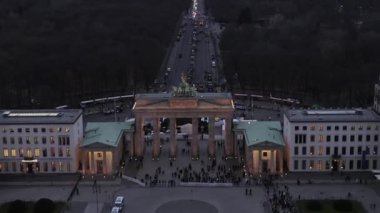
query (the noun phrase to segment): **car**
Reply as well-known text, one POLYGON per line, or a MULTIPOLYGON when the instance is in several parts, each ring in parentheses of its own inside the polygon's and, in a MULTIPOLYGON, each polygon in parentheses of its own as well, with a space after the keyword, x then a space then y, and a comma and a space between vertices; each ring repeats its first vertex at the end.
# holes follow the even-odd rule
POLYGON ((114 203, 114 206, 119 208, 121 212, 122 208, 123 210, 124 204, 124 197, 122 196, 117 196, 114 203))
POLYGON ((114 206, 111 211, 111 213, 120 213, 121 211, 122 210, 118 207, 114 206))

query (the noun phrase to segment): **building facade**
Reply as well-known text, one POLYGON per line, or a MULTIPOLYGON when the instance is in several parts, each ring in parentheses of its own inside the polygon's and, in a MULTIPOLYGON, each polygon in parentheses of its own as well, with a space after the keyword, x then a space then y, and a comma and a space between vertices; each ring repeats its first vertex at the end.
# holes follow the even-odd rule
POLYGON ((82 144, 80 145, 81 153, 80 167, 82 174, 86 174, 95 175, 93 174, 112 175, 118 173, 122 164, 125 154, 129 152, 128 146, 133 138, 134 126, 134 122, 90 122, 86 124, 85 137, 82 144))
POLYGON ((177 153, 177 119, 187 119, 192 127, 192 132, 189 136, 191 143, 191 157, 196 160, 199 156, 199 141, 203 132, 199 131, 199 120, 206 117, 208 121, 208 153, 210 157, 216 157, 215 130, 215 125, 216 119, 224 120, 225 126, 223 133, 224 149, 226 157, 235 156, 237 152, 236 147, 232 140, 232 121, 234 109, 232 98, 230 93, 197 93, 194 88, 190 86, 182 79, 182 82, 177 89, 171 93, 139 94, 135 95, 135 103, 132 110, 136 120, 135 125, 135 133, 133 143, 130 144, 130 157, 141 157, 145 155, 145 144, 143 127, 147 120, 152 121, 153 125, 153 150, 152 157, 159 160, 160 152, 160 120, 167 117, 170 121, 169 123, 170 139, 170 157, 175 160, 177 153))
POLYGON ((283 163, 284 149, 285 145, 283 140, 281 123, 278 121, 263 121, 243 120, 234 122, 233 128, 234 136, 234 140, 239 148, 240 156, 244 158, 245 162, 245 170, 250 175, 259 175, 263 173, 272 174, 283 174, 283 163))
POLYGON ((286 159, 289 171, 303 171, 360 171, 380 168, 379 163, 380 157, 378 149, 380 144, 379 139, 380 116, 373 111, 366 109, 338 110, 300 110, 288 110, 284 115, 284 130, 283 134, 286 145, 286 159))
POLYGON ((74 173, 78 171, 78 167, 79 145, 83 137, 83 124, 82 111, 75 109, 64 109, 60 110, 4 110, 0 111, 1 116, 0 119, 0 173, 74 173))

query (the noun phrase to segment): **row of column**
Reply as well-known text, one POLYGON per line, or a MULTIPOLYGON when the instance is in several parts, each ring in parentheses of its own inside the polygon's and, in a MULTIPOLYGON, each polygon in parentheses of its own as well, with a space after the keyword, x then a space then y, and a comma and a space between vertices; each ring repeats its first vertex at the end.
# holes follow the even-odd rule
MULTIPOLYGON (((132 155, 139 156, 143 156, 145 151, 145 144, 143 127, 144 125, 143 118, 139 117, 141 118, 136 118, 136 131, 135 136, 134 145, 130 151, 132 155)), ((237 153, 237 147, 233 147, 231 137, 231 126, 232 119, 225 119, 225 152, 226 156, 231 156, 237 153)), ((215 118, 210 116, 208 126, 208 152, 211 157, 215 157, 216 150, 215 137, 215 118)), ((198 129, 199 125, 198 118, 192 118, 192 130, 191 149, 191 153, 193 158, 197 158, 199 155, 198 129)), ((160 154, 160 121, 158 117, 153 120, 153 158, 158 158, 160 154)), ((169 124, 170 134, 170 156, 175 159, 176 153, 177 142, 176 139, 176 118, 172 117, 169 124)))
MULTIPOLYGON (((98 174, 99 172, 97 167, 94 153, 97 152, 102 152, 102 169, 101 173, 104 174, 109 174, 113 172, 107 169, 107 162, 106 151, 83 151, 82 158, 82 173, 84 174, 86 173, 87 165, 89 165, 89 173, 94 174, 98 174)), ((114 165, 114 162, 111 164, 114 165)), ((113 156, 112 156, 113 158, 115 157, 113 156)), ((115 160, 113 159, 112 159, 113 161, 115 160)))
POLYGON ((246 160, 248 168, 249 173, 254 174, 259 174, 263 172, 263 162, 264 160, 268 162, 268 169, 270 169, 270 173, 283 173, 283 149, 280 148, 278 149, 265 150, 261 149, 256 149, 249 151, 246 152, 246 160), (270 153, 270 157, 265 159, 263 159, 262 154, 263 156, 263 151, 268 152, 270 153), (255 157, 255 156, 257 152, 257 157, 255 157), (276 169, 278 164, 278 170, 276 169), (256 161, 257 158, 257 163, 256 161))

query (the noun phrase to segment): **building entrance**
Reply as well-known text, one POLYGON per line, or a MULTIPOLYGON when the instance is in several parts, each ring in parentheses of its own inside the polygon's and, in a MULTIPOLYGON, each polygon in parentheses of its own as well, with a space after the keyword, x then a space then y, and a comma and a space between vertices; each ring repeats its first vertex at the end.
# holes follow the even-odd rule
POLYGON ((339 160, 333 160, 332 163, 332 168, 333 166, 332 170, 334 171, 338 171, 339 170, 339 166, 340 162, 339 160))
POLYGON ((97 172, 98 174, 102 174, 103 172, 103 161, 99 160, 97 160, 96 163, 97 172))
POLYGON ((27 163, 27 173, 34 173, 33 164, 34 163, 27 163))

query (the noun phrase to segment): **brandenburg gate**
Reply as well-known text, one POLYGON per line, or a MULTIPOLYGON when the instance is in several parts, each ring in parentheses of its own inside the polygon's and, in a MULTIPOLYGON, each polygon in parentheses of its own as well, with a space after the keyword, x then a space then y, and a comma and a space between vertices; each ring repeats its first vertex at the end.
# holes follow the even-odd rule
POLYGON ((207 146, 209 157, 215 157, 216 150, 215 135, 215 118, 224 119, 225 126, 224 131, 224 151, 226 157, 235 155, 237 152, 237 146, 233 144, 232 135, 232 123, 234 108, 232 98, 230 93, 198 93, 195 89, 182 79, 182 82, 178 88, 174 87, 172 93, 153 93, 137 94, 135 97, 135 102, 132 110, 135 117, 135 133, 133 142, 129 144, 130 155, 138 157, 144 156, 146 144, 144 138, 144 125, 145 119, 153 120, 153 158, 158 158, 160 155, 160 118, 167 118, 171 121, 169 122, 170 136, 170 157, 175 158, 177 154, 177 148, 176 133, 177 135, 176 118, 182 118, 191 119, 192 125, 192 134, 188 136, 191 140, 191 154, 192 158, 199 158, 199 133, 198 129, 199 123, 199 118, 208 117, 208 136, 207 146))

